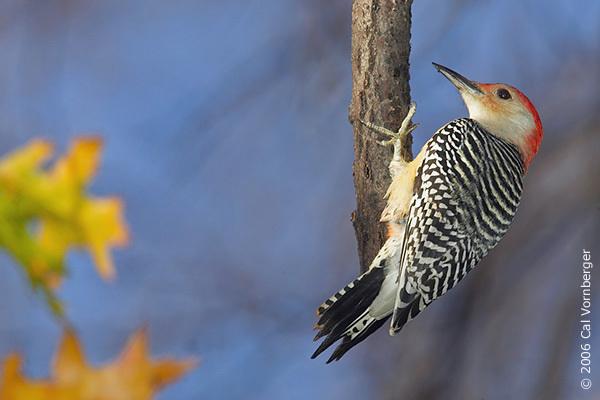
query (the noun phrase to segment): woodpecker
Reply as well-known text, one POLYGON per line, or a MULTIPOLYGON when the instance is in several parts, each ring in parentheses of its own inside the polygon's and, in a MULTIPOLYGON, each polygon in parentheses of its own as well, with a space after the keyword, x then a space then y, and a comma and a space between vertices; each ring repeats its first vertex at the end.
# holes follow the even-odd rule
POLYGON ((314 340, 326 337, 312 356, 316 357, 341 338, 340 343, 327 362, 338 360, 350 349, 375 331, 391 317, 390 335, 396 334, 431 303, 456 285, 499 241, 507 231, 519 205, 525 174, 542 140, 543 130, 539 115, 530 100, 514 87, 504 84, 485 84, 471 81, 446 67, 433 63, 437 70, 457 87, 469 111, 469 118, 455 119, 437 131, 412 161, 404 162, 400 152, 409 132, 416 128, 411 121, 416 109, 414 102, 397 133, 361 120, 367 127, 391 138, 379 144, 393 146, 394 152, 389 168, 392 181, 386 193, 387 202, 380 221, 387 223, 388 238, 367 271, 323 303, 315 313, 319 319, 314 329, 319 331, 314 340))

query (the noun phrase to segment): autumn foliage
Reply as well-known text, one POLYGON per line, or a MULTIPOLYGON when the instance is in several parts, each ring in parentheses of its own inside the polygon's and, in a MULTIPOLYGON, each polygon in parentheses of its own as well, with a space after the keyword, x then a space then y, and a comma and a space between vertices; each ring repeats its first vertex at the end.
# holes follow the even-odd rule
POLYGON ((58 311, 59 305, 53 296, 66 272, 64 261, 67 251, 72 247, 86 248, 92 256, 99 274, 105 279, 114 279, 115 271, 110 252, 111 247, 127 245, 128 231, 123 218, 123 203, 118 197, 94 198, 85 191, 97 170, 102 142, 98 137, 83 137, 75 140, 65 155, 45 169, 44 165, 53 153, 53 146, 46 141, 36 140, 4 157, 0 162, 0 220, 4 222, 0 227, 0 245, 20 263, 34 287, 43 289, 47 294, 52 306, 58 311))
POLYGON ((146 330, 141 329, 132 336, 121 355, 114 361, 102 367, 94 367, 88 364, 77 338, 70 329, 65 332, 54 359, 50 379, 42 380, 28 380, 21 373, 22 359, 18 354, 14 353, 6 357, 3 363, 0 385, 0 399, 5 400, 138 400, 151 399, 156 390, 173 381, 194 367, 196 362, 192 359, 180 361, 173 359, 152 360, 148 355, 146 330))
MULTIPOLYGON (((48 141, 36 140, 0 159, 0 248, 10 254, 25 273, 33 288, 42 291, 55 316, 62 319, 64 311, 56 293, 67 272, 65 261, 67 253, 74 248, 81 248, 88 251, 100 276, 106 280, 115 280, 116 274, 111 252, 112 248, 125 246, 128 242, 129 234, 124 218, 124 203, 119 197, 94 197, 88 193, 87 188, 98 169, 102 143, 99 137, 80 137, 75 139, 65 154, 49 164, 54 148, 48 141)), ((122 354, 113 362, 101 367, 92 367, 86 360, 74 331, 67 329, 56 353, 50 378, 45 380, 31 380, 22 375, 22 358, 16 352, 6 356, 2 364, 0 387, 0 400, 88 400, 151 399, 156 390, 173 381, 191 369, 196 364, 193 359, 179 361, 174 359, 154 360, 148 355, 146 330, 141 330, 133 335, 122 354)))

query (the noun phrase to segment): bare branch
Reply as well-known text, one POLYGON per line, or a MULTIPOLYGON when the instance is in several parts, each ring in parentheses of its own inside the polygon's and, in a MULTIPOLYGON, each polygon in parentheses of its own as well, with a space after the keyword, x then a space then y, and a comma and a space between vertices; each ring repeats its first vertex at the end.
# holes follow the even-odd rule
MULTIPOLYGON (((379 145, 373 138, 371 133, 358 120, 372 122, 392 130, 397 130, 406 114, 410 100, 409 69, 411 10, 412 0, 354 0, 352 16, 352 48, 351 52, 353 81, 352 97, 349 118, 354 128, 354 137, 355 159, 353 168, 357 208, 352 217, 358 244, 358 253, 362 272, 366 270, 386 239, 385 225, 379 222, 381 213, 385 205, 384 196, 390 181, 387 168, 391 155, 390 148, 379 145)), ((412 137, 409 137, 402 157, 407 160, 412 160, 412 137)))

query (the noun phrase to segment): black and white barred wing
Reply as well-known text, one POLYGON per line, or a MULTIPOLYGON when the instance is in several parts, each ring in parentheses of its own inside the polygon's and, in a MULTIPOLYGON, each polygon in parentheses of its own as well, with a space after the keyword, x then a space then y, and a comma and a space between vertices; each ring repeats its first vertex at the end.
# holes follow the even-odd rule
POLYGON ((453 121, 438 131, 430 141, 415 181, 414 193, 409 212, 400 267, 397 298, 390 329, 390 333, 396 333, 409 321, 436 299, 455 286, 500 239, 508 229, 516 211, 521 195, 523 171, 522 161, 517 149, 512 145, 484 131, 474 120, 464 118, 453 121))

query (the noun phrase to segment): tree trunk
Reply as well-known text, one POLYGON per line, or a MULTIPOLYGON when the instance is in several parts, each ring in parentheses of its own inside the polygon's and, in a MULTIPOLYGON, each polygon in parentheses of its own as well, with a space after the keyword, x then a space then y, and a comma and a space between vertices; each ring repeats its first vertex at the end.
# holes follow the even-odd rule
MULTIPOLYGON (((367 121, 394 130, 398 129, 407 111, 410 100, 409 69, 411 10, 412 0, 354 0, 352 15, 352 47, 351 51, 353 86, 349 117, 354 129, 354 139, 355 159, 353 167, 357 207, 352 219, 358 244, 358 250, 361 272, 365 272, 387 237, 385 226, 379 220, 385 204, 384 196, 390 181, 388 166, 392 153, 391 148, 379 145, 374 139, 375 134, 362 125, 359 120, 367 121)), ((412 160, 412 137, 409 137, 403 156, 406 160, 412 160)))

